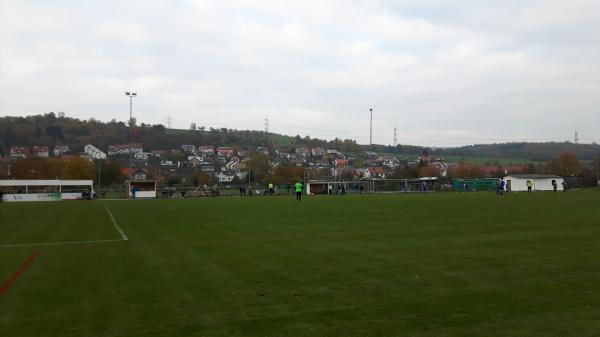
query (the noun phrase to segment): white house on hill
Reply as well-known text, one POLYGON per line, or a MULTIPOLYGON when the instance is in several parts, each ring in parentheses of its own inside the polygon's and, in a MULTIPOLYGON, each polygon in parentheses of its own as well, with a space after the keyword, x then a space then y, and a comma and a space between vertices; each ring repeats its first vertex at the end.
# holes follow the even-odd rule
POLYGON ((106 153, 105 153, 94 146, 90 144, 89 144, 84 147, 84 151, 90 158, 95 159, 106 159, 107 157, 106 153))

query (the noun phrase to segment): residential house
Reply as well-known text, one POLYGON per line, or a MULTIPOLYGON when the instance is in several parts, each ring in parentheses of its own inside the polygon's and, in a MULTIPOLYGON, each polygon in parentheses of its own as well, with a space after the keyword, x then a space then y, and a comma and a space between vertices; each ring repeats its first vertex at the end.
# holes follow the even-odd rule
POLYGON ((204 157, 200 156, 188 156, 188 164, 192 167, 197 167, 198 165, 202 165, 204 162, 204 157))
POLYGON ((218 155, 227 157, 232 155, 234 154, 234 150, 230 147, 217 147, 217 153, 218 155))
POLYGON ((148 160, 151 154, 152 153, 144 152, 138 152, 134 153, 134 158, 138 160, 148 160))
POLYGON ((235 174, 224 172, 217 172, 215 175, 219 182, 230 182, 234 180, 235 174))
POLYGON ((316 148, 312 148, 311 151, 311 155, 314 157, 321 157, 327 154, 327 152, 325 149, 318 147, 316 148))
POLYGON ((126 144, 112 145, 108 146, 108 151, 107 151, 109 156, 121 154, 128 154, 131 152, 135 153, 139 152, 143 152, 143 147, 141 143, 128 143, 130 144, 126 144))
POLYGON ((359 177, 364 178, 371 178, 371 174, 369 170, 366 168, 360 168, 355 170, 355 174, 359 177))
POLYGON ((196 149, 195 145, 182 145, 181 147, 184 152, 188 154, 194 154, 196 153, 196 149))
POLYGON ((291 160, 291 164, 296 166, 300 167, 305 165, 307 160, 303 157, 297 157, 291 160))
POLYGON ((133 168, 125 167, 127 168, 122 168, 121 171, 127 178, 131 177, 131 180, 146 180, 147 178, 147 171, 141 168, 133 168))
POLYGON ((299 156, 305 158, 309 157, 310 155, 310 149, 306 147, 299 147, 295 149, 295 153, 299 156))
POLYGON ((18 159, 27 158, 29 154, 29 150, 27 147, 17 146, 12 146, 9 151, 10 158, 13 159, 18 159))
POLYGON ((90 144, 89 144, 84 147, 84 153, 91 159, 95 160, 106 159, 107 157, 106 153, 105 153, 94 146, 90 144))
POLYGON ((32 153, 34 157, 48 158, 49 156, 49 147, 47 146, 34 146, 32 149, 32 153))
POLYGON ((334 165, 337 167, 343 167, 348 166, 349 162, 349 160, 345 159, 337 158, 333 160, 334 165))
POLYGON ((166 159, 161 159, 161 164, 159 165, 164 166, 179 166, 174 161, 166 159))
POLYGON ((383 167, 369 167, 368 170, 371 178, 380 178, 385 179, 386 176, 385 171, 383 167))
POLYGON ((289 153, 285 151, 277 151, 279 152, 279 156, 282 158, 291 159, 291 157, 290 153, 289 153))
POLYGON ((198 149, 199 154, 204 155, 214 155, 215 151, 214 150, 214 146, 199 146, 198 149))
POLYGON ((269 149, 266 147, 257 147, 256 150, 257 152, 262 154, 269 155, 269 149))
POLYGON ((341 157, 343 154, 340 152, 334 149, 329 149, 325 151, 327 152, 327 156, 328 155, 336 157, 341 157))
POLYGON ((68 145, 56 145, 53 150, 53 152, 54 156, 59 157, 64 154, 70 152, 70 149, 68 145))

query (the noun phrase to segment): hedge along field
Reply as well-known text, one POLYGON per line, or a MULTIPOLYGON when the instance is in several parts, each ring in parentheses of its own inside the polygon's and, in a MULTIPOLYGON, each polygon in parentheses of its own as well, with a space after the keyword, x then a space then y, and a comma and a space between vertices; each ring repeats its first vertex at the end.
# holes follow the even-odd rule
POLYGON ((198 199, 27 203, 0 204, 0 286, 13 275, 34 252, 38 255, 0 297, 0 324, 2 335, 11 336, 346 336, 596 336, 600 328, 600 215, 598 190, 562 193, 513 193, 500 198, 491 193, 447 193, 305 197, 301 203, 291 197, 227 198, 198 199), (122 241, 103 204, 106 205, 129 240, 122 241), (113 241, 46 245, 13 246, 39 243, 117 240, 113 241))

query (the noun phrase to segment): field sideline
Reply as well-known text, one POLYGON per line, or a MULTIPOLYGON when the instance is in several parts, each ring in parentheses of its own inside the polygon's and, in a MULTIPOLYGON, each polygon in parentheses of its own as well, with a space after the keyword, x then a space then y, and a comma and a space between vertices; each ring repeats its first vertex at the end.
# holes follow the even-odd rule
POLYGON ((439 336, 598 336, 600 323, 600 190, 560 193, 514 193, 500 198, 491 193, 448 193, 306 197, 300 204, 290 197, 232 198, 228 197, 199 199, 24 203, 0 203, 0 287, 16 273, 33 254, 38 254, 0 298, 0 336, 439 336))

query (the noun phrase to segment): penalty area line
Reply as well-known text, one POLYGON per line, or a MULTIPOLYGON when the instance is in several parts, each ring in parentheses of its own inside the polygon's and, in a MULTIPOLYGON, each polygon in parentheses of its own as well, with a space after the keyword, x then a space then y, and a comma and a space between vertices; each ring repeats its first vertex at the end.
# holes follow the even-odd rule
POLYGON ((89 240, 77 241, 69 241, 38 243, 11 244, 0 245, 0 248, 23 247, 38 246, 50 246, 67 245, 86 244, 103 243, 129 241, 127 236, 118 224, 114 216, 106 204, 102 203, 105 209, 112 222, 114 227, 119 233, 121 237, 120 239, 89 240))

